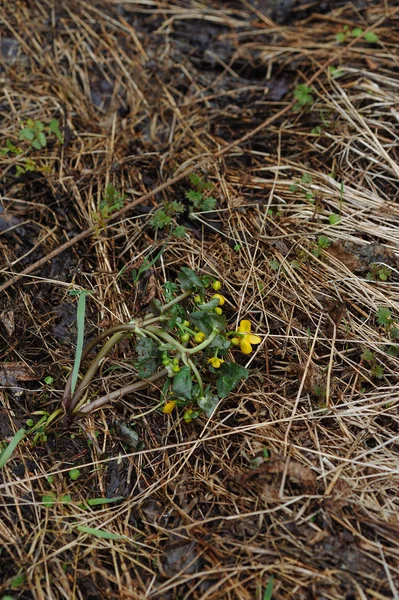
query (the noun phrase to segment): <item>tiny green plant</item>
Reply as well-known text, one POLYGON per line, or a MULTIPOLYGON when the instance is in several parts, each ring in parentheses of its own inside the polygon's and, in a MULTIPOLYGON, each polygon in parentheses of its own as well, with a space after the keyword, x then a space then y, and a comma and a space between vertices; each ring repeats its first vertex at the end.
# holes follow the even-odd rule
POLYGON ((34 445, 47 443, 48 435, 47 435, 51 424, 62 414, 62 409, 57 409, 52 413, 42 410, 35 411, 31 413, 32 417, 38 417, 38 420, 36 421, 32 418, 27 419, 26 424, 27 428, 26 434, 32 437, 33 446, 34 445))
POLYGON ((296 104, 294 105, 294 109, 297 110, 313 105, 314 101, 312 88, 304 84, 298 84, 294 91, 294 96, 296 100, 296 104))
POLYGON ((103 220, 106 219, 114 212, 121 209, 123 207, 126 197, 116 189, 113 185, 109 184, 106 188, 103 196, 100 202, 98 212, 94 212, 92 216, 94 220, 101 222, 103 225, 103 220))
POLYGON ((395 340, 399 339, 399 329, 396 325, 390 309, 386 307, 378 307, 377 316, 377 320, 378 324, 384 327, 386 332, 391 338, 391 339, 395 340))
POLYGON ((370 281, 377 281, 379 280, 385 282, 390 279, 392 274, 392 270, 389 266, 378 263, 370 263, 370 271, 366 274, 366 278, 370 281))
POLYGON ((213 184, 204 180, 200 175, 194 173, 189 175, 190 189, 185 192, 185 198, 188 202, 188 208, 181 202, 175 200, 171 201, 165 201, 162 205, 153 215, 150 220, 150 225, 156 230, 164 230, 173 237, 178 238, 183 238, 186 234, 186 227, 177 223, 178 216, 187 210, 189 217, 194 216, 194 212, 208 212, 214 210, 216 206, 216 199, 209 194, 213 188, 213 184))
POLYGON ((366 348, 361 355, 361 359, 369 364, 370 369, 370 373, 374 378, 379 379, 383 378, 384 374, 384 369, 382 365, 378 363, 374 353, 370 349, 366 348))
POLYGON ((364 32, 363 28, 357 27, 350 29, 348 25, 344 25, 343 30, 336 34, 336 42, 341 43, 347 42, 346 41, 351 38, 360 38, 364 33, 364 39, 369 43, 374 44, 379 42, 379 38, 377 34, 372 31, 364 32))
POLYGON ((36 150, 43 150, 47 145, 47 137, 53 134, 61 144, 63 141, 63 137, 60 131, 58 119, 52 119, 47 127, 39 120, 28 119, 21 124, 21 130, 19 134, 19 140, 29 142, 31 147, 36 150))
POLYGON ((272 600, 273 591, 274 583, 274 576, 272 575, 269 580, 264 591, 263 597, 262 600, 272 600))
POLYGON ((82 351, 79 363, 99 344, 108 338, 92 361, 76 389, 72 390, 72 373, 68 380, 64 395, 63 404, 66 412, 71 416, 82 417, 106 405, 113 399, 143 388, 154 382, 163 381, 161 399, 164 414, 171 414, 177 406, 184 409, 183 419, 188 423, 202 414, 210 417, 221 399, 225 398, 242 380, 248 377, 250 371, 227 357, 235 348, 245 354, 250 354, 255 346, 261 342, 261 338, 251 332, 251 321, 243 319, 237 328, 228 328, 224 307, 226 299, 220 292, 222 283, 207 276, 201 277, 188 267, 183 267, 177 276, 177 283, 168 280, 164 286, 165 304, 156 298, 151 302, 149 312, 125 324, 112 327, 98 336, 82 351), (86 390, 104 359, 118 343, 126 338, 133 338, 135 355, 134 362, 137 378, 133 383, 121 389, 90 401, 84 405, 84 398, 86 390))
POLYGON ((75 481, 80 478, 81 472, 79 469, 75 468, 73 469, 72 469, 68 472, 69 478, 73 481, 75 481))

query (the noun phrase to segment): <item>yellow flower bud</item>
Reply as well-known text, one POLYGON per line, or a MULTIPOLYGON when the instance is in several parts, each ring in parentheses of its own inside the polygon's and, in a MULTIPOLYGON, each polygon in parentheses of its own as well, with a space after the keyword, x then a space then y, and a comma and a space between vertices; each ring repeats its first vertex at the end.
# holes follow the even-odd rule
POLYGON ((221 315, 223 314, 223 311, 221 307, 220 309, 219 305, 217 308, 216 306, 214 310, 216 314, 221 315))
POLYGON ((217 298, 219 301, 219 306, 223 306, 225 303, 225 297, 223 295, 219 294, 215 294, 212 296, 212 300, 213 299, 217 298))
POLYGON ((206 336, 204 332, 200 331, 195 335, 194 340, 197 344, 199 344, 203 342, 205 340, 206 336))
POLYGON ((214 282, 213 280, 212 287, 215 291, 219 291, 221 288, 221 282, 219 280, 215 280, 214 282))

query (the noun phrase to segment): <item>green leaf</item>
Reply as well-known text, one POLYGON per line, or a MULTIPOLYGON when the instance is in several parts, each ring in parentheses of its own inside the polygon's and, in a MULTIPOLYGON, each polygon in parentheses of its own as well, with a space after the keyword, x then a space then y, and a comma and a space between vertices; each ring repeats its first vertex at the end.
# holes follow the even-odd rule
POLYGON ((379 324, 384 326, 389 325, 392 323, 392 317, 390 309, 389 309, 385 307, 379 307, 377 313, 377 320, 379 324))
POLYGON ((327 236, 321 235, 318 238, 318 244, 319 248, 327 248, 331 245, 331 241, 327 236))
POLYGON ((204 292, 205 289, 202 281, 191 268, 183 267, 178 275, 178 279, 180 283, 180 286, 183 291, 188 291, 188 290, 204 292))
POLYGON ((63 136, 61 132, 59 127, 59 123, 57 119, 52 119, 49 124, 49 131, 55 135, 60 143, 63 144, 64 141, 63 136))
POLYGON ((215 209, 217 201, 215 198, 210 196, 202 201, 201 205, 198 207, 204 212, 211 211, 215 209))
POLYGON ((184 238, 187 232, 186 227, 182 226, 178 226, 171 231, 171 235, 176 238, 180 239, 184 238))
POLYGON ((185 193, 185 196, 193 205, 196 208, 200 206, 203 200, 203 196, 202 192, 196 191, 191 189, 185 193))
POLYGON ((346 39, 346 34, 344 32, 340 32, 336 34, 336 41, 339 43, 343 43, 346 39))
POLYGON ((83 533, 86 533, 94 536, 98 538, 105 539, 115 540, 118 541, 124 539, 124 537, 123 536, 106 531, 85 526, 77 526, 77 530, 83 533))
POLYGON ((170 224, 172 221, 172 217, 167 215, 165 211, 161 209, 156 212, 152 217, 150 221, 151 226, 156 229, 162 229, 166 226, 170 224))
POLYGON ((269 580, 264 592, 263 596, 263 600, 272 600, 272 596, 274 583, 274 576, 272 575, 269 580))
POLYGON ((280 264, 278 260, 274 258, 269 261, 269 265, 272 270, 276 272, 277 271, 279 270, 280 264))
POLYGON ((218 396, 210 394, 206 394, 197 400, 198 407, 202 409, 208 418, 211 417, 215 409, 218 404, 219 400, 218 396))
POLYGON ((118 497, 108 498, 97 498, 89 499, 86 501, 89 506, 96 506, 105 504, 109 504, 121 501, 125 499, 122 495, 118 497))
POLYGON ((23 586, 25 582, 25 574, 23 573, 21 573, 15 577, 11 583, 11 589, 17 589, 23 586))
POLYGON ((81 473, 82 472, 78 469, 76 468, 69 470, 68 474, 71 480, 75 481, 76 480, 80 477, 81 473))
POLYGON ((32 141, 35 137, 35 132, 30 129, 22 129, 19 134, 19 140, 25 140, 32 141))
POLYGON ((191 313, 189 318, 192 322, 199 330, 204 332, 208 337, 215 329, 221 332, 225 331, 226 324, 226 320, 224 315, 217 315, 217 314, 204 311, 198 311, 191 313))
POLYGON ((50 492, 51 493, 45 494, 42 497, 42 502, 44 506, 49 507, 55 504, 56 500, 56 496, 54 493, 50 492))
POLYGON ((308 173, 304 173, 301 178, 301 183, 307 184, 305 183, 311 183, 312 181, 312 176, 308 173))
POLYGON ((369 43, 376 43, 379 41, 379 37, 378 36, 375 32, 371 31, 367 32, 366 32, 364 36, 365 40, 369 43))
POLYGON ((36 149, 37 150, 41 150, 42 148, 40 141, 38 139, 34 139, 31 144, 32 148, 36 149))
POLYGON ((168 203, 168 210, 172 212, 177 214, 182 213, 186 210, 185 209, 184 205, 180 202, 176 201, 171 201, 173 202, 168 203))
POLYGON ((191 369, 185 365, 181 369, 176 375, 173 379, 172 389, 174 394, 180 398, 184 398, 191 401, 192 395, 192 388, 191 369))
POLYGON ((396 340, 399 339, 399 328, 395 327, 392 327, 390 331, 390 335, 392 339, 396 340))
POLYGON ((163 284, 165 299, 167 303, 173 300, 174 296, 178 291, 178 287, 175 283, 170 281, 167 281, 163 284))
POLYGON ((380 365, 374 365, 371 370, 371 375, 378 379, 382 379, 384 376, 384 368, 380 365))
POLYGON ((17 446, 25 436, 25 429, 21 428, 15 434, 10 442, 4 449, 0 454, 0 468, 4 467, 4 465, 8 462, 17 446))
POLYGON ((219 377, 217 381, 217 391, 220 398, 224 398, 228 396, 231 391, 237 386, 241 379, 246 379, 249 374, 249 370, 236 363, 224 362, 221 366, 219 370, 219 377))
POLYGON ((156 342, 150 338, 141 337, 137 342, 135 348, 138 358, 135 363, 135 366, 138 370, 138 376, 141 378, 146 378, 153 374, 156 370, 158 365, 159 353, 158 346, 156 342))
POLYGON ((201 311, 208 311, 213 309, 219 305, 219 299, 217 298, 213 298, 215 299, 212 299, 208 302, 207 303, 199 304, 198 307, 201 311))
POLYGON ((209 345, 208 347, 211 348, 217 348, 222 351, 226 350, 231 347, 231 342, 227 339, 221 335, 217 335, 209 345))
POLYGON ((335 225, 340 223, 341 221, 340 215, 333 213, 329 215, 329 221, 330 225, 335 225))
POLYGON ((366 348, 363 352, 361 356, 362 359, 368 362, 370 362, 374 361, 375 356, 373 352, 369 349, 366 348))
POLYGON ((37 135, 37 139, 42 148, 46 147, 47 143, 46 137, 44 133, 45 132, 40 131, 37 135))
POLYGON ((79 297, 77 309, 77 341, 74 364, 73 368, 71 384, 71 394, 73 395, 75 390, 78 377, 82 354, 84 341, 85 313, 86 300, 86 296, 89 292, 85 290, 80 290, 75 293, 79 293, 79 297))
POLYGON ((363 29, 361 28, 353 28, 351 32, 352 37, 358 38, 359 37, 363 34, 363 29))

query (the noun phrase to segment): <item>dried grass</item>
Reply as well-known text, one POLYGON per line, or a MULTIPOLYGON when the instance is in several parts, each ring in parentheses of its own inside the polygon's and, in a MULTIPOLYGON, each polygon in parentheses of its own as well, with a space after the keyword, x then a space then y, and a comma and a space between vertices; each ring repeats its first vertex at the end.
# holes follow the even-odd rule
MULTIPOLYGON (((197 214, 183 240, 169 239, 159 262, 149 274, 153 294, 184 265, 222 278, 230 323, 249 316, 265 340, 248 362, 253 374, 239 390, 221 403, 214 417, 190 423, 157 413, 157 390, 141 392, 86 419, 86 428, 94 443, 75 424, 66 430, 57 422, 43 447, 24 441, 2 472, 0 521, 2 594, 39 599, 106 598, 260 599, 272 574, 275 599, 386 599, 399 597, 398 524, 398 361, 391 329, 378 323, 378 308, 387 307, 399 327, 398 126, 397 30, 399 10, 387 2, 371 2, 361 11, 349 4, 322 15, 317 13, 291 26, 280 26, 247 1, 221 7, 218 3, 69 1, 59 6, 38 0, 0 8, 3 77, 1 136, 16 143, 21 120, 58 118, 64 127, 66 144, 49 147, 37 162, 50 168, 17 179, 13 174, 17 157, 1 156, 3 214, 15 218, 1 235, 3 290, 1 310, 14 312, 15 325, 9 340, 3 337, 2 361, 21 361, 55 377, 54 387, 25 384, 19 397, 6 384, 1 392, 1 433, 8 440, 34 411, 56 409, 74 356, 74 300, 65 294, 68 284, 92 290, 87 334, 133 317, 147 304, 146 285, 131 285, 131 271, 166 243, 162 233, 155 235, 148 218, 161 201, 184 198, 189 170, 198 170, 213 183, 219 209, 211 214, 197 214), (94 218, 108 183, 127 195, 128 204, 100 229, 94 218), (334 37, 346 25, 374 29, 382 42, 372 46, 360 38, 338 46, 334 37), (142 450, 129 451, 114 434, 115 421, 133 424, 142 442, 142 450), (306 111, 292 111, 294 85, 312 81, 315 103, 306 111), (85 509, 81 502, 103 496, 125 497, 120 503, 85 509), (391 273, 387 281, 366 274, 385 265, 391 273), (41 500, 51 489, 59 500, 49 508, 41 500), (73 484, 67 474, 72 467, 81 469, 82 476, 73 484), (108 532, 108 538, 97 538, 82 526, 108 532), (330 247, 319 247, 319 236, 329 237, 330 247), (336 78, 326 69, 329 64, 342 71, 336 78), (330 214, 340 215, 339 223, 330 225, 330 214), (373 353, 372 361, 364 359, 365 349, 373 353)), ((124 346, 111 357, 117 374, 103 372, 93 385, 101 394, 130 381, 129 348, 124 346)))

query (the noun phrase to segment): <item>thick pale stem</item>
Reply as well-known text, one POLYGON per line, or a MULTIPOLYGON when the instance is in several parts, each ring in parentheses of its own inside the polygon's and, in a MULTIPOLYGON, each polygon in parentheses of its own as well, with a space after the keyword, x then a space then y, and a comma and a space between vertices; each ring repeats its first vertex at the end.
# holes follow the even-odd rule
POLYGON ((137 381, 120 389, 98 398, 81 408, 76 413, 76 417, 85 416, 116 400, 120 399, 127 394, 146 388, 152 383, 166 376, 168 373, 167 369, 162 369, 161 371, 151 376, 144 380, 137 381))

